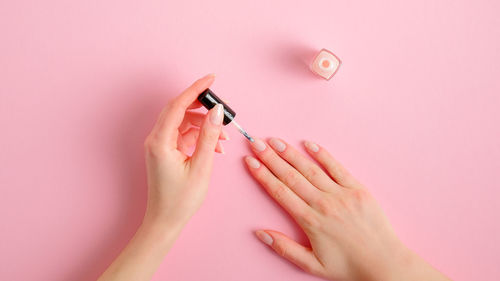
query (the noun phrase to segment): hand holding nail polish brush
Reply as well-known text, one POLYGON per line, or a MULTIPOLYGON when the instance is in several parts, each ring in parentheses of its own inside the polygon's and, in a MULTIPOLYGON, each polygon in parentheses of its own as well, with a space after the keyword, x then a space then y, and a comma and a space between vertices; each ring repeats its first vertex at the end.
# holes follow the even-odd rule
POLYGON ((142 222, 134 236, 120 254, 98 280, 103 281, 129 280, 132 275, 134 280, 150 280, 186 224, 201 205, 208 190, 214 157, 221 134, 222 125, 233 123, 252 144, 252 150, 256 157, 245 157, 249 172, 270 196, 283 207, 304 231, 310 243, 303 245, 281 233, 270 229, 263 229, 256 232, 258 238, 281 256, 308 272, 328 280, 409 280, 446 281, 450 280, 405 246, 398 238, 380 207, 364 186, 357 181, 325 148, 311 142, 304 142, 306 151, 310 157, 306 157, 295 148, 281 139, 272 138, 267 143, 260 139, 250 137, 234 120, 235 112, 208 89, 214 81, 215 75, 210 74, 198 80, 166 106, 144 144, 147 171, 148 193, 147 208, 142 222), (197 106, 196 98, 211 111, 206 115, 188 110, 197 106), (183 150, 196 142, 194 152, 190 155, 183 150), (186 130, 190 126, 199 127, 186 130))
POLYGON ((232 123, 250 142, 254 142, 254 139, 234 120, 236 112, 233 110, 218 97, 214 92, 208 88, 200 94, 197 99, 203 106, 209 110, 218 104, 222 104, 224 108, 224 116, 223 125, 228 125, 226 124, 232 123))

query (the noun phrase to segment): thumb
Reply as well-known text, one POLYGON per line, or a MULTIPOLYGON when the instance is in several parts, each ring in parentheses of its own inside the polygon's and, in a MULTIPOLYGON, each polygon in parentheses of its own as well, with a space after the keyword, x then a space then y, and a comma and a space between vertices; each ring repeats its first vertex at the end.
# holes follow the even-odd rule
POLYGON ((320 276, 324 275, 324 270, 323 266, 319 261, 311 249, 300 244, 280 232, 269 230, 256 230, 256 236, 264 243, 271 247, 278 254, 296 265, 305 271, 314 275, 320 276))
POLYGON ((201 127, 196 147, 191 159, 191 166, 197 173, 201 174, 206 173, 210 174, 215 150, 221 131, 224 114, 223 104, 218 104, 210 110, 201 127))

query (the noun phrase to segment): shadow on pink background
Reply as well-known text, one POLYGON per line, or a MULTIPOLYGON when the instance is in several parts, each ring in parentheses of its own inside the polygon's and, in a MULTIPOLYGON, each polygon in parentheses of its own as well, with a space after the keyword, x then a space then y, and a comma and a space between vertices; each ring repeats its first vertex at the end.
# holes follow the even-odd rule
MULTIPOLYGON (((252 134, 265 138, 276 136, 298 145, 307 138, 325 146, 357 176, 379 200, 403 241, 430 262, 455 280, 497 280, 500 275, 499 178, 500 157, 499 96, 500 35, 499 4, 495 1, 393 1, 373 2, 317 1, 298 2, 280 1, 155 1, 144 3, 129 1, 20 1, 0 2, 0 221, 0 280, 95 280, 132 237, 144 212, 146 191, 142 144, 164 104, 197 78, 213 71, 218 75, 212 90, 229 101, 237 113, 237 120, 252 134), (306 66, 320 48, 330 48, 344 63, 329 83, 318 78, 306 66)), ((201 210, 194 216, 153 279, 159 280, 316 280, 278 257, 254 238, 253 231, 262 228, 278 229, 306 244, 306 238, 284 211, 266 195, 246 171, 241 159, 250 152, 239 132, 228 127, 232 140, 226 143, 226 155, 218 156, 208 196, 201 210)))

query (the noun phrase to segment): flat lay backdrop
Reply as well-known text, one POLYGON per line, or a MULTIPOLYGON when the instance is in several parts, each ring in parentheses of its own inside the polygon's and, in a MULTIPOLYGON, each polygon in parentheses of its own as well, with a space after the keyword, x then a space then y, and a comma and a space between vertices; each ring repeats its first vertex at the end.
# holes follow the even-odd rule
MULTIPOLYGON (((500 112, 500 2, 492 0, 352 1, 270 1, 266 0, 160 1, 49 1, 20 0, 0 2, 0 280, 93 280, 104 270, 132 236, 144 212, 146 194, 143 141, 164 104, 199 77, 211 72, 218 74, 212 89, 227 100, 237 112, 237 120, 253 135, 263 137, 278 136, 298 146, 305 139, 324 145, 359 178, 379 200, 402 240, 423 257, 455 280, 498 280, 500 253, 500 112), (316 77, 306 68, 317 50, 328 47, 344 62, 335 77, 327 82, 316 77)), ((247 173, 242 158, 250 152, 244 139, 234 128, 227 127, 231 140, 225 143, 226 155, 217 156, 209 194, 200 211, 192 219, 157 272, 153 280, 290 280, 316 280, 274 254, 254 237, 253 231, 260 228, 277 229, 305 243, 305 236, 247 173)))

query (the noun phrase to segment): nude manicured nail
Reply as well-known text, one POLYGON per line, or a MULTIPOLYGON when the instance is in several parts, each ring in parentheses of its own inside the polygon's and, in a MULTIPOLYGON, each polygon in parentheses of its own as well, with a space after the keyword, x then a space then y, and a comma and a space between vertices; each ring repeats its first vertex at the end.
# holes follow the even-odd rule
POLYGON ((283 152, 286 148, 285 142, 284 144, 281 140, 274 138, 273 138, 269 141, 270 143, 270 144, 275 150, 279 152, 283 152))
POLYGON ((222 123, 223 117, 223 106, 222 104, 218 104, 210 110, 210 117, 209 117, 211 122, 216 125, 220 125, 222 123))
POLYGON ((265 231, 259 230, 260 231, 256 231, 256 235, 259 239, 260 240, 264 243, 270 246, 273 242, 273 238, 267 233, 265 231))
POLYGON ((225 154, 225 151, 223 145, 219 142, 217 145, 218 148, 221 154, 225 154))
POLYGON ((258 151, 264 151, 266 148, 266 144, 260 139, 254 139, 256 140, 252 143, 251 144, 254 149, 258 151))
POLYGON ((253 158, 255 157, 247 156, 245 159, 246 162, 248 166, 249 166, 254 169, 256 169, 260 167, 260 163, 257 159, 253 158))
POLYGON ((223 140, 228 140, 230 139, 228 133, 226 131, 222 130, 221 132, 220 139, 223 140))
POLYGON ((319 146, 316 144, 312 142, 308 141, 307 141, 303 144, 307 147, 306 148, 313 152, 318 152, 319 150, 319 146))

